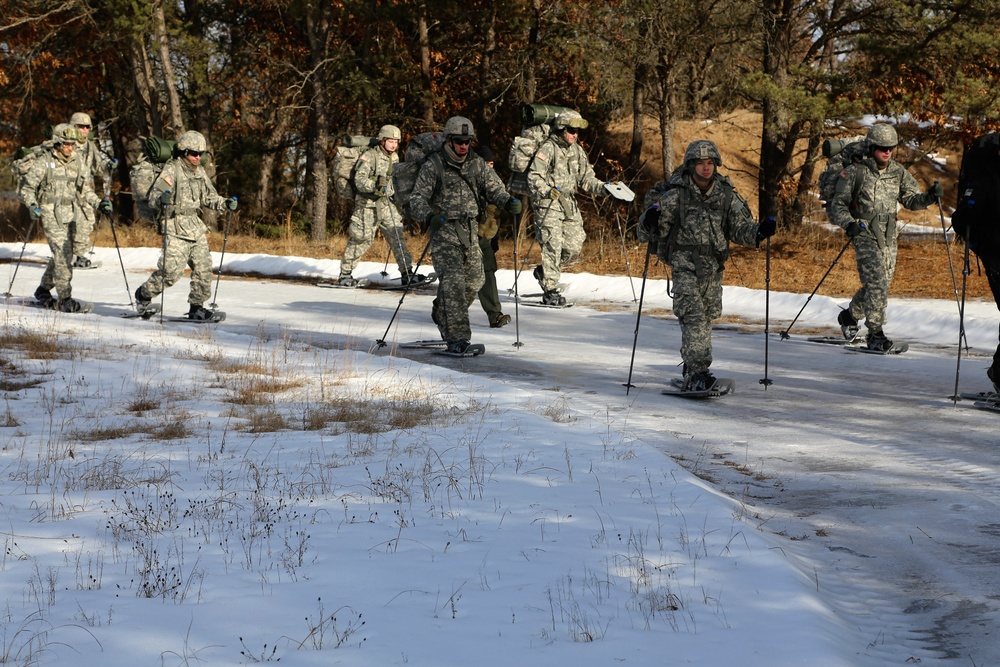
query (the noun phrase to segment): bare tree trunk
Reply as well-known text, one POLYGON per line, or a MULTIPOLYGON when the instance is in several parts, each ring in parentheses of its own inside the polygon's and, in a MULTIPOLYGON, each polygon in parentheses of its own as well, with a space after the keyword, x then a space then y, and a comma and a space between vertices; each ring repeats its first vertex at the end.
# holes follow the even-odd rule
POLYGON ((157 135, 162 135, 162 121, 158 111, 159 99, 152 68, 145 45, 140 36, 130 43, 129 59, 132 75, 133 89, 135 93, 137 104, 141 111, 145 125, 145 132, 157 135))
MULTIPOLYGON (((794 139, 790 132, 789 114, 782 101, 775 94, 765 94, 762 105, 763 126, 761 145, 761 160, 759 182, 759 215, 763 217, 774 216, 780 225, 784 222, 782 194, 782 184, 789 174, 789 153, 785 144, 790 141, 794 143, 794 139)), ((760 9, 764 13, 763 58, 763 72, 779 90, 787 89, 790 48, 789 17, 785 12, 785 6, 783 0, 764 0, 760 9)))
POLYGON ((525 101, 530 104, 535 102, 537 87, 535 68, 535 61, 537 56, 539 37, 541 30, 541 0, 532 0, 533 20, 532 25, 529 31, 528 48, 528 59, 525 86, 525 101))
POLYGON ((306 29, 310 50, 310 62, 312 74, 309 80, 310 98, 307 157, 307 198, 306 207, 311 226, 311 237, 313 241, 322 242, 327 238, 326 224, 329 186, 327 156, 329 141, 328 112, 326 107, 325 64, 330 27, 328 4, 321 0, 307 14, 306 29))
POLYGON ((424 105, 423 118, 424 122, 428 128, 432 128, 434 124, 434 97, 431 74, 428 15, 426 1, 420 5, 420 14, 418 20, 418 38, 421 63, 420 62, 421 79, 424 91, 423 107, 424 105))
POLYGON ((154 26, 164 80, 164 85, 168 95, 172 129, 175 137, 184 132, 184 125, 179 95, 177 91, 176 80, 172 65, 170 50, 166 28, 166 20, 163 5, 163 0, 156 0, 153 6, 154 14, 154 26))
POLYGON ((493 61, 496 49, 496 20, 497 16, 495 0, 491 0, 489 4, 489 15, 486 22, 480 65, 480 107, 478 125, 479 140, 481 144, 492 145, 492 123, 494 115, 489 106, 491 95, 493 61))
POLYGON ((276 119, 273 132, 270 133, 265 143, 265 150, 261 158, 260 174, 257 188, 256 203, 263 214, 272 208, 272 176, 278 157, 283 153, 277 149, 285 137, 291 124, 292 113, 287 109, 281 106, 276 113, 276 119))
MULTIPOLYGON (((644 119, 643 110, 645 102, 645 90, 648 74, 648 65, 644 58, 639 57, 633 70, 633 77, 632 113, 633 123, 629 157, 626 172, 630 179, 636 176, 641 164, 641 155, 643 143, 643 123, 644 119)), ((647 21, 639 20, 638 42, 645 43, 649 27, 647 21)))

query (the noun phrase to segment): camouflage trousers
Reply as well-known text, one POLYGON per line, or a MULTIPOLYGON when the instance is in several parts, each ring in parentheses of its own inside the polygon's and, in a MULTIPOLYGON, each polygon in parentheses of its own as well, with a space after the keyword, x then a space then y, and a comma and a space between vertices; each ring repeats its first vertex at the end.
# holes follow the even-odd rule
POLYGON ((89 206, 84 205, 79 207, 74 207, 76 224, 76 232, 73 247, 73 255, 84 257, 91 251, 91 235, 95 227, 96 220, 95 215, 95 209, 89 206))
POLYGON ((50 291, 54 288, 60 301, 72 298, 73 256, 73 248, 76 231, 76 223, 72 220, 60 223, 55 216, 51 216, 43 209, 42 225, 52 256, 47 265, 40 282, 40 288, 50 291))
POLYGON ((874 237, 866 232, 853 238, 859 276, 862 286, 854 295, 849 306, 850 314, 858 321, 864 320, 869 331, 881 330, 885 324, 889 288, 895 271, 898 246, 895 239, 887 239, 886 248, 880 248, 874 237))
POLYGON ((482 255, 482 260, 484 275, 484 282, 478 293, 480 304, 490 320, 502 312, 499 297, 496 278, 497 265, 494 244, 497 238, 489 239, 479 237, 479 244, 482 255))
POLYGON ((467 246, 458 241, 457 235, 442 229, 434 233, 431 242, 434 269, 438 277, 438 288, 433 307, 433 313, 443 340, 450 342, 461 340, 471 340, 471 329, 468 310, 485 280, 481 249, 475 242, 467 246))
POLYGON ((680 324, 681 330, 681 344, 680 353, 687 373, 696 373, 708 370, 713 361, 711 336, 712 322, 722 315, 722 269, 699 277, 696 266, 686 258, 678 257, 681 253, 675 251, 671 271, 674 286, 673 311, 680 324))
POLYGON ((349 274, 353 272, 361 258, 374 242, 377 231, 381 231, 394 256, 401 275, 408 273, 412 265, 412 258, 404 239, 403 228, 398 219, 392 221, 391 216, 377 216, 377 207, 365 207, 358 205, 353 213, 349 227, 349 240, 341 264, 341 274, 349 274))
POLYGON ((547 200, 533 210, 536 223, 536 235, 541 251, 541 259, 544 275, 541 285, 544 290, 555 290, 561 279, 561 271, 564 266, 575 259, 580 254, 586 237, 581 216, 574 202, 572 205, 573 215, 567 215, 558 200, 547 200))
POLYGON ((202 235, 196 240, 186 240, 167 234, 165 249, 159 260, 157 269, 143 285, 141 289, 152 299, 177 282, 182 277, 186 267, 191 267, 191 282, 188 300, 188 304, 203 305, 211 297, 212 260, 206 236, 202 235))

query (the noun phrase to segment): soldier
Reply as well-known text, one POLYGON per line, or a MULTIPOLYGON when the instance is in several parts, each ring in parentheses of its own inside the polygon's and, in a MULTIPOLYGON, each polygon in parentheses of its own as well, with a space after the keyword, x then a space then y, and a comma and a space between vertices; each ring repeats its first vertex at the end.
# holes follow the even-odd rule
POLYGON ((831 222, 845 229, 854 246, 861 287, 854 295, 848 307, 839 314, 838 321, 847 339, 853 339, 859 334, 858 322, 863 316, 867 330, 866 342, 869 349, 885 353, 892 348, 892 341, 885 336, 883 329, 886 319, 888 291, 896 266, 898 230, 896 224, 897 202, 909 210, 924 210, 943 194, 943 187, 936 182, 927 193, 921 193, 913 176, 901 165, 893 160, 893 153, 898 143, 897 132, 890 124, 880 123, 872 126, 867 135, 867 155, 861 162, 849 165, 841 172, 828 211, 831 222))
POLYGON ((508 194, 500 179, 470 147, 475 134, 471 120, 456 116, 447 121, 444 129, 445 143, 440 152, 433 153, 420 167, 410 201, 415 218, 426 221, 431 230, 430 248, 439 281, 438 292, 433 305, 432 316, 451 354, 479 354, 485 350, 482 345, 470 346, 471 332, 468 310, 484 281, 482 254, 478 242, 478 219, 484 206, 492 202, 517 216, 521 210, 521 202, 508 194))
POLYGON ((687 147, 682 168, 674 174, 659 201, 643 214, 642 223, 648 234, 659 238, 658 257, 670 266, 674 285, 673 310, 680 324, 682 336, 680 353, 684 363, 684 391, 707 391, 715 385, 716 379, 709 371, 712 361, 711 322, 722 314, 722 276, 731 241, 747 246, 755 246, 776 232, 773 217, 756 224, 746 201, 735 190, 729 178, 717 172, 723 161, 716 145, 709 140, 696 140, 687 147))
POLYGON ((528 175, 528 183, 536 227, 536 234, 541 250, 542 264, 535 269, 533 274, 543 290, 543 303, 551 305, 566 305, 566 300, 558 289, 562 268, 580 254, 586 236, 580 212, 575 197, 578 188, 594 194, 608 194, 602 181, 597 178, 584 150, 577 142, 579 130, 587 127, 588 123, 577 111, 568 110, 558 114, 553 122, 549 137, 541 145, 532 160, 528 175))
MULTIPOLYGON (((501 328, 511 322, 511 317, 502 312, 495 274, 497 270, 496 253, 499 249, 498 234, 500 212, 496 204, 488 204, 482 215, 478 230, 479 244, 482 253, 485 281, 478 294, 480 303, 487 316, 491 328, 501 328)), ((481 157, 490 169, 494 169, 495 155, 491 148, 485 145, 476 147, 475 152, 481 157)))
POLYGON ((354 172, 355 206, 349 227, 349 239, 341 264, 340 285, 351 287, 359 283, 351 275, 359 260, 374 242, 376 231, 381 231, 395 257, 403 284, 424 282, 425 277, 413 272, 411 256, 404 239, 401 214, 393 199, 395 193, 392 178, 393 167, 399 162, 397 151, 401 138, 401 131, 395 125, 384 125, 377 135, 378 145, 368 149, 359 156, 354 172))
MULTIPOLYGON (((92 128, 91 116, 83 112, 75 112, 68 123, 76 129, 78 137, 75 153, 81 164, 81 172, 89 180, 99 177, 104 183, 109 183, 118 160, 110 158, 101 151, 96 142, 90 141, 89 134, 92 128)), ((92 268, 92 262, 86 256, 92 248, 91 235, 95 226, 95 214, 93 208, 80 202, 78 211, 75 217, 77 226, 74 244, 75 259, 73 263, 75 268, 86 269, 92 268)))
MULTIPOLYGON (((970 146, 966 148, 961 167, 958 192, 960 201, 952 218, 952 226, 956 233, 966 241, 969 250, 975 253, 984 270, 996 304, 1000 309, 1000 133, 992 132, 980 137, 970 146)), ((993 354, 992 362, 986 373, 996 392, 1000 393, 1000 343, 993 354)))
POLYGON ((148 198, 150 205, 157 207, 163 239, 163 252, 156 270, 145 283, 135 290, 137 309, 141 312, 149 308, 153 299, 181 279, 186 265, 191 268, 191 284, 188 298, 189 308, 188 319, 207 320, 213 318, 213 313, 202 305, 210 297, 212 261, 206 236, 207 228, 199 216, 200 208, 235 211, 238 205, 236 197, 224 198, 218 194, 201 164, 202 155, 207 149, 206 140, 200 132, 188 131, 181 136, 176 145, 178 156, 166 164, 151 187, 148 198))
POLYGON ((111 213, 113 204, 108 200, 101 200, 93 190, 89 177, 74 152, 78 138, 76 130, 70 124, 60 124, 54 127, 51 151, 40 156, 25 176, 18 197, 27 207, 32 220, 40 219, 52 254, 40 283, 34 294, 35 299, 46 307, 70 313, 81 312, 84 304, 72 298, 73 249, 76 232, 76 216, 81 208, 76 204, 81 201, 88 207, 99 207, 102 212, 111 213), (58 298, 52 298, 51 289, 56 289, 58 298))

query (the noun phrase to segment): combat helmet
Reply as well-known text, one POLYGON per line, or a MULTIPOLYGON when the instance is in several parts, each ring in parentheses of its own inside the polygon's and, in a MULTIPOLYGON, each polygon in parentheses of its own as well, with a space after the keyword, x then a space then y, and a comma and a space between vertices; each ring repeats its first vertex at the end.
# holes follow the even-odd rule
POLYGON ((589 123, 582 117, 580 113, 574 110, 566 109, 557 114, 553 122, 553 129, 558 132, 563 130, 568 127, 579 129, 584 129, 588 127, 589 123))
POLYGON ((707 140, 697 140, 689 144, 685 151, 684 160, 684 167, 689 170, 693 169, 694 165, 701 160, 711 158, 717 168, 722 166, 722 160, 720 152, 714 142, 707 140))
POLYGON ((82 112, 77 112, 72 114, 72 115, 68 123, 74 126, 82 125, 91 126, 92 122, 91 118, 88 113, 82 112))
POLYGON ((475 138, 475 131, 472 122, 464 117, 456 116, 448 119, 444 128, 444 132, 446 139, 462 139, 471 140, 475 138))
POLYGON ((72 125, 65 123, 60 123, 53 128, 52 137, 53 144, 57 146, 67 143, 71 143, 75 144, 78 140, 79 136, 76 130, 72 125))
POLYGON ((393 125, 385 125, 380 128, 376 139, 380 142, 387 139, 401 140, 401 132, 399 128, 393 125))
POLYGON ((188 150, 203 152, 207 151, 207 143, 204 137, 200 132, 194 131, 187 131, 181 135, 176 145, 177 150, 182 153, 188 150))
POLYGON ((871 126, 866 137, 869 145, 873 149, 877 147, 894 148, 898 143, 898 136, 896 130, 892 125, 885 123, 878 123, 871 126))

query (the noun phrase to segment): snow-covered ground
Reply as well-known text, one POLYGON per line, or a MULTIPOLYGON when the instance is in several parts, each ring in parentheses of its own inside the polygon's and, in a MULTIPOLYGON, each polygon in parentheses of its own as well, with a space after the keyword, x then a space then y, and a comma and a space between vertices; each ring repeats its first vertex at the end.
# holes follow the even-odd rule
MULTIPOLYGON (((806 342, 804 332, 833 327, 840 300, 814 296, 786 341, 778 337, 806 301, 772 281, 766 368, 762 292, 727 286, 724 312, 750 322, 716 327, 714 371, 737 380, 737 393, 719 400, 689 401, 659 394, 679 369, 679 331, 659 267, 648 282, 628 393, 639 278, 565 274, 573 309, 517 308, 517 325, 491 330, 477 303, 471 309, 475 340, 488 348, 479 359, 452 359, 395 343, 435 337, 429 294, 329 289, 278 279, 222 279, 216 299, 228 318, 216 326, 121 319, 130 302, 115 249, 96 249, 102 268, 75 274, 74 296, 96 303, 93 315, 63 315, 20 305, 37 284, 48 248, 31 243, 3 312, 5 393, 0 483, 4 541, 0 662, 13 664, 190 665, 254 664, 491 665, 997 665, 1000 657, 994 632, 1000 620, 1000 477, 996 414, 949 401, 955 383, 958 309, 954 301, 891 300, 887 334, 912 342, 905 356, 879 357, 806 342)), ((965 315, 971 354, 961 360, 960 390, 987 390, 984 370, 997 338, 997 310, 991 302, 970 302, 965 315)), ((337 276, 339 263, 305 258, 226 254, 226 272, 309 278, 337 276)), ((155 266, 158 249, 123 249, 128 285, 134 290, 155 266)), ((187 279, 166 293, 167 314, 186 312, 187 279)), ((382 264, 370 262, 355 272, 378 280, 382 264)), ((2 244, 0 257, 17 257, 21 244, 2 244)), ((512 285, 513 272, 500 271, 500 288, 512 285)), ((520 291, 538 291, 526 271, 520 291)))

